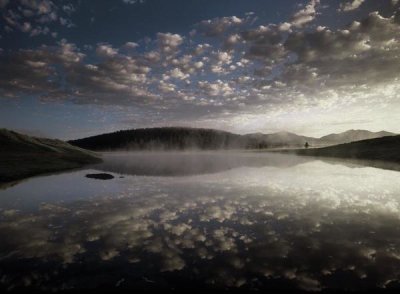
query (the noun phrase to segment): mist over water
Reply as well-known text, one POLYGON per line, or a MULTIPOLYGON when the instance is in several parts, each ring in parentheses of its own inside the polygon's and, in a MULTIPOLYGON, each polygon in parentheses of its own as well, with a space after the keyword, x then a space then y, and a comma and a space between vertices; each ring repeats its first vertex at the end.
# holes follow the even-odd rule
POLYGON ((243 167, 262 167, 267 166, 284 167, 288 167, 310 161, 308 158, 302 157, 279 154, 262 154, 254 152, 232 151, 211 151, 207 152, 191 151, 182 152, 176 151, 168 152, 115 152, 103 154, 103 162, 93 167, 100 170, 135 175, 152 176, 182 176, 213 173, 223 172, 228 170, 243 167))
POLYGON ((0 284, 5 290, 28 286, 37 289, 64 289, 97 287, 136 288, 235 288, 258 289, 269 288, 319 290, 329 288, 360 290, 364 289, 400 287, 400 173, 341 161, 321 161, 310 157, 248 152, 145 152, 141 153, 104 153, 104 162, 89 169, 30 179, 0 192, 0 247, 0 268, 4 271, 0 284), (85 178, 85 173, 109 172, 116 178, 106 181, 85 178))

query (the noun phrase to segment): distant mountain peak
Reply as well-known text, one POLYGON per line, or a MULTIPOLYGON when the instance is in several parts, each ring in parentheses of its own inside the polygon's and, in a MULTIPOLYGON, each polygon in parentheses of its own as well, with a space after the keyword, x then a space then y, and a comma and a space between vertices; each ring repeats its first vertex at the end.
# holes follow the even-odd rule
POLYGON ((382 137, 387 136, 391 136, 396 135, 396 134, 385 131, 374 132, 366 130, 354 129, 350 129, 352 130, 348 130, 341 133, 336 133, 327 135, 320 138, 320 141, 327 144, 340 144, 369 139, 373 139, 382 137))

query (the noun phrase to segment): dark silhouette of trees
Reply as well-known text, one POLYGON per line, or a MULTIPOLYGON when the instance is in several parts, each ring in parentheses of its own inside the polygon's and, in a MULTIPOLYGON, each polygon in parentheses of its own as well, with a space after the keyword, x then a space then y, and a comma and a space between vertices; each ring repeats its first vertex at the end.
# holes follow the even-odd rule
POLYGON ((234 149, 256 148, 265 147, 265 144, 258 145, 257 141, 249 139, 243 136, 227 132, 209 129, 182 128, 176 127, 167 127, 163 128, 157 128, 139 129, 119 131, 113 133, 100 135, 77 140, 70 141, 71 144, 87 149, 94 150, 174 150, 201 149, 199 150, 234 149))
POLYGON ((149 128, 126 130, 119 131, 76 140, 69 141, 70 144, 86 149, 97 151, 130 150, 188 150, 192 149, 197 150, 242 149, 255 149, 278 148, 294 146, 301 147, 303 142, 292 144, 285 142, 279 142, 269 141, 263 136, 255 137, 251 135, 244 135, 234 134, 229 132, 212 129, 173 127, 161 127, 159 128, 149 128))
POLYGON ((304 145, 305 148, 309 148, 309 143, 307 141, 304 145))

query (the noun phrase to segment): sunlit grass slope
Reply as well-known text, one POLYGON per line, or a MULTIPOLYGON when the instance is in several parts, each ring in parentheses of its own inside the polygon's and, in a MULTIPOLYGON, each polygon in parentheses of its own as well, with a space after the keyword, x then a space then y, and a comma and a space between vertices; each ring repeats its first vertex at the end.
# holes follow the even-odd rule
POLYGON ((101 160, 95 153, 73 146, 60 140, 32 137, 5 129, 0 129, 0 182, 5 182, 17 180, 39 174, 58 171, 80 167, 86 164, 95 163, 101 160))

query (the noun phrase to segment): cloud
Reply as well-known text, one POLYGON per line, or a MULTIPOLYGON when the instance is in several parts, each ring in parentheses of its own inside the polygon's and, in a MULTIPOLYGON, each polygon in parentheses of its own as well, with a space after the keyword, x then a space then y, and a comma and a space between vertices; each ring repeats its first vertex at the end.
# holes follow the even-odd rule
MULTIPOLYGON (((255 25, 248 17, 229 16, 202 21, 195 26, 199 34, 189 36, 168 32, 158 32, 154 38, 136 42, 128 41, 119 47, 114 44, 100 43, 94 48, 86 47, 84 53, 73 44, 64 40, 55 46, 42 46, 35 49, 4 52, 0 55, 1 80, 0 85, 3 96, 16 97, 32 93, 49 101, 66 99, 74 103, 138 107, 146 114, 141 121, 142 125, 150 126, 167 122, 179 124, 203 126, 232 126, 233 122, 241 126, 255 127, 257 120, 272 121, 291 113, 306 113, 316 109, 322 111, 354 108, 363 109, 376 103, 382 105, 394 102, 399 77, 397 68, 399 63, 399 29, 400 19, 398 11, 390 16, 372 12, 344 27, 336 28, 307 26, 316 17, 319 1, 310 1, 289 19, 276 24, 268 23, 255 25), (383 96, 377 92, 386 89, 383 96), (163 119, 158 115, 162 109, 163 119)), ((23 30, 32 35, 50 34, 51 30, 46 25, 28 21, 23 22, 13 14, 6 15, 10 29, 23 30)), ((51 4, 40 9, 26 7, 29 11, 46 15, 56 11, 59 23, 61 18, 61 11, 72 11, 76 8, 56 8, 51 4)), ((129 121, 130 113, 121 114, 121 121, 129 121)))
POLYGON ((161 80, 158 86, 158 89, 163 93, 172 93, 176 91, 176 85, 171 83, 167 83, 162 80, 161 80))
POLYGON ((315 19, 316 15, 316 6, 320 4, 320 0, 310 0, 310 2, 304 8, 297 12, 293 15, 290 22, 292 26, 297 27, 303 27, 307 24, 315 19))
POLYGON ((6 56, 0 57, 0 79, 1 77, 0 86, 3 93, 7 96, 12 96, 20 92, 29 93, 38 93, 50 91, 58 89, 55 81, 49 81, 47 77, 54 75, 54 70, 42 55, 43 52, 34 52, 29 50, 25 50, 13 55, 10 59, 6 56))
POLYGON ((203 44, 198 44, 194 50, 194 55, 196 55, 196 56, 204 54, 209 49, 212 47, 210 44, 205 43, 203 44))
POLYGON ((166 74, 164 79, 167 80, 170 78, 173 78, 183 80, 188 78, 189 76, 190 75, 183 73, 179 68, 175 68, 171 70, 166 74))
POLYGON ((236 45, 240 44, 242 40, 240 35, 236 33, 228 36, 224 41, 224 42, 223 46, 224 50, 232 50, 236 45))
POLYGON ((246 54, 246 58, 253 59, 260 59, 264 61, 268 61, 276 63, 280 61, 287 53, 284 48, 283 43, 284 38, 283 33, 280 27, 275 25, 263 26, 263 25, 253 29, 242 32, 242 37, 248 44, 246 54))
POLYGON ((164 33, 158 33, 157 36, 157 40, 159 48, 162 53, 175 53, 178 48, 183 42, 183 37, 178 34, 164 33))
MULTIPOLYGON (((373 12, 359 22, 355 21, 345 28, 334 30, 319 26, 315 30, 297 31, 286 33, 280 32, 279 27, 272 25, 259 27, 242 33, 243 38, 247 41, 247 50, 245 57, 251 60, 257 66, 254 71, 255 79, 248 79, 250 88, 242 94, 246 97, 247 108, 252 109, 253 114, 257 113, 257 108, 252 108, 251 104, 264 103, 269 106, 271 117, 281 112, 293 112, 308 111, 316 106, 325 109, 354 106, 369 105, 383 101, 394 101, 394 92, 386 91, 384 98, 379 93, 380 89, 389 85, 394 85, 399 77, 396 68, 399 63, 397 51, 400 45, 397 41, 399 24, 397 14, 390 17, 383 17, 377 12, 373 12)), ((260 107, 260 114, 262 109, 268 112, 267 108, 260 107)), ((239 117, 249 117, 249 113, 239 117)), ((264 115, 259 114, 258 119, 264 115)))
POLYGON ((1 17, 6 25, 1 28, 6 33, 10 33, 16 30, 20 32, 27 33, 32 37, 40 35, 46 35, 52 33, 47 25, 58 23, 69 28, 74 26, 69 17, 72 13, 76 11, 75 6, 71 3, 64 3, 62 7, 57 5, 54 1, 48 0, 15 0, 16 6, 10 6, 8 1, 2 0, 0 3, 0 9, 4 10, 1 15, 1 17))
POLYGON ((229 83, 221 81, 222 80, 218 80, 214 82, 215 83, 204 81, 199 81, 198 84, 199 89, 202 89, 207 96, 215 97, 219 96, 220 97, 225 97, 233 94, 234 93, 234 89, 229 85, 229 83))
POLYGON ((210 37, 214 37, 219 36, 226 32, 229 29, 233 27, 242 25, 244 23, 244 19, 239 18, 235 16, 230 16, 232 17, 213 18, 215 19, 202 21, 197 25, 200 33, 206 36, 210 37))
POLYGON ((145 0, 123 0, 121 1, 125 4, 131 4, 129 5, 138 4, 144 4, 145 2, 145 0))
POLYGON ((339 11, 346 12, 355 10, 361 6, 365 1, 366 0, 346 0, 345 2, 340 4, 340 6, 339 11))
POLYGON ((77 51, 75 45, 66 42, 62 42, 56 47, 51 47, 43 46, 36 50, 20 50, 15 53, 5 54, 0 57, 1 79, 0 85, 1 89, 6 96, 13 96, 19 93, 42 94, 48 95, 50 93, 61 91, 57 76, 57 72, 55 66, 61 64, 67 69, 83 60, 84 54, 77 51))
POLYGON ((102 45, 98 45, 98 46, 96 49, 96 53, 101 57, 112 57, 118 54, 118 50, 112 47, 111 45, 107 44, 100 44, 102 45))
POLYGON ((69 15, 70 15, 76 11, 76 7, 73 4, 69 3, 67 4, 66 4, 62 6, 62 10, 68 14, 69 15))
POLYGON ((6 7, 9 1, 10 0, 0 0, 0 8, 2 8, 6 7))
POLYGON ((134 49, 138 47, 139 47, 139 43, 138 45, 136 42, 126 42, 124 46, 126 46, 124 47, 130 49, 134 49))
MULTIPOLYGON (((397 19, 396 15, 386 18, 382 17, 378 12, 373 12, 360 22, 356 21, 352 23, 345 29, 333 31, 326 28, 320 28, 313 32, 304 32, 291 34, 285 43, 285 47, 291 52, 296 53, 298 57, 297 66, 304 68, 314 68, 316 74, 330 77, 327 83, 344 85, 348 84, 355 85, 360 85, 365 83, 370 86, 374 84, 392 80, 399 76, 396 72, 396 66, 400 61, 398 58, 398 53, 400 49, 400 43, 398 42, 400 23, 397 19)), ((294 67, 287 67, 287 72, 294 67)), ((289 82, 294 79, 288 79, 289 82)))

